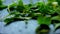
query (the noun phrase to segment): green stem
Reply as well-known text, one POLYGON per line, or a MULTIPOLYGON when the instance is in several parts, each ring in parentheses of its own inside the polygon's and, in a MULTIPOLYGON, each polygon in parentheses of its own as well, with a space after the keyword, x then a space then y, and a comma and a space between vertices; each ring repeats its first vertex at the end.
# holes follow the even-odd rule
POLYGON ((10 8, 9 10, 10 6, 8 4, 8 8, 7 6, 8 9, 8 12, 10 12, 10 8))

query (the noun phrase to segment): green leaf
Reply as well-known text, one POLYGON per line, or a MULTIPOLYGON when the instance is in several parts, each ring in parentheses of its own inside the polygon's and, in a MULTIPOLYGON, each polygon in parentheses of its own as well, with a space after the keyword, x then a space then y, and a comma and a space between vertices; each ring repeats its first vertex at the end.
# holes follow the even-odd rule
POLYGON ((3 21, 7 24, 4 25, 7 26, 11 24, 13 22, 24 20, 16 17, 11 17, 13 18, 7 18, 3 21))
POLYGON ((4 4, 2 2, 2 0, 0 0, 0 5, 4 4))
POLYGON ((37 2, 36 5, 39 6, 39 7, 44 5, 44 3, 42 2, 37 2))
POLYGON ((0 10, 2 10, 8 7, 4 5, 0 5, 0 10))
POLYGON ((38 24, 43 24, 50 25, 51 23, 51 18, 49 17, 44 16, 40 15, 37 20, 38 20, 38 24))
POLYGON ((56 27, 55 25, 55 30, 54 31, 58 30, 59 28, 60 30, 60 22, 59 25, 58 23, 56 27))
POLYGON ((2 10, 6 8, 8 7, 5 5, 3 5, 3 1, 1 0, 0 1, 0 10, 2 10))
POLYGON ((14 2, 8 6, 8 10, 9 8, 8 12, 10 10, 11 11, 16 10, 16 8, 17 4, 14 2))
POLYGON ((3 21, 7 24, 4 26, 6 26, 12 23, 13 19, 14 18, 7 18, 3 21))
POLYGON ((54 20, 59 20, 60 22, 60 15, 56 16, 55 16, 50 19, 54 20))
POLYGON ((22 0, 18 0, 18 4, 19 6, 23 6, 23 1, 22 0))
POLYGON ((25 8, 22 0, 18 0, 18 2, 16 10, 22 13, 23 13, 23 11, 25 8))

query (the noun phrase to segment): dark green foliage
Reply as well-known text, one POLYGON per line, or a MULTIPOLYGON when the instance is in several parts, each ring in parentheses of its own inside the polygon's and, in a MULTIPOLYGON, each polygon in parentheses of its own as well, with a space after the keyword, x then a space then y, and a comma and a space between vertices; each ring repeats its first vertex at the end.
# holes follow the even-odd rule
POLYGON ((60 15, 56 16, 55 16, 51 18, 52 20, 51 19, 51 24, 53 24, 55 28, 55 30, 53 31, 55 31, 60 28, 60 15))
POLYGON ((32 7, 32 4, 28 4, 29 7, 32 7))
POLYGON ((51 14, 51 18, 52 17, 60 15, 56 12, 57 13, 51 14))
POLYGON ((24 5, 22 0, 18 0, 18 2, 16 10, 22 13, 23 13, 24 9, 24 5))
POLYGON ((39 16, 36 16, 32 17, 32 19, 37 20, 37 17, 39 16))
POLYGON ((60 29, 60 26, 58 26, 55 30, 55 31, 59 29, 60 29))
POLYGON ((18 6, 25 6, 23 4, 23 0, 18 0, 18 6))
POLYGON ((4 5, 0 5, 0 10, 2 10, 8 7, 4 5))
POLYGON ((60 0, 56 0, 58 3, 60 6, 60 0))
POLYGON ((36 30, 36 34, 44 34, 42 33, 47 34, 48 34, 50 30, 49 26, 45 24, 41 24, 36 30), (42 30, 49 30, 47 32, 43 32, 42 30), (42 31, 42 32, 41 33, 41 31, 42 31))
POLYGON ((2 0, 0 0, 0 5, 4 4, 2 2, 2 0))
POLYGON ((8 6, 10 10, 10 11, 14 11, 15 10, 20 12, 23 13, 24 8, 25 10, 22 0, 18 0, 18 4, 16 3, 12 3, 12 4, 8 6))
POLYGON ((16 9, 13 7, 8 8, 11 10, 9 11, 12 11, 16 9))
POLYGON ((52 20, 51 22, 52 24, 56 23, 60 23, 60 21, 58 20, 52 20))
POLYGON ((17 18, 13 17, 15 18, 8 18, 4 20, 6 24, 5 26, 9 25, 13 22, 20 21, 24 19, 17 18))
POLYGON ((3 1, 1 0, 0 1, 0 10, 2 10, 6 8, 8 7, 4 5, 3 6, 3 1))
POLYGON ((16 8, 17 4, 15 2, 13 3, 12 4, 8 6, 8 12, 9 10, 12 11, 16 10, 16 8))
POLYGON ((23 13, 24 7, 22 6, 17 6, 16 10, 20 12, 21 13, 23 13))
POLYGON ((9 25, 9 23, 10 25, 13 20, 12 18, 8 18, 3 21, 7 24, 5 26, 9 25))
POLYGON ((55 12, 55 8, 54 10, 51 4, 51 6, 42 2, 38 2, 40 3, 37 3, 38 9, 40 13, 45 14, 53 14, 55 12))

